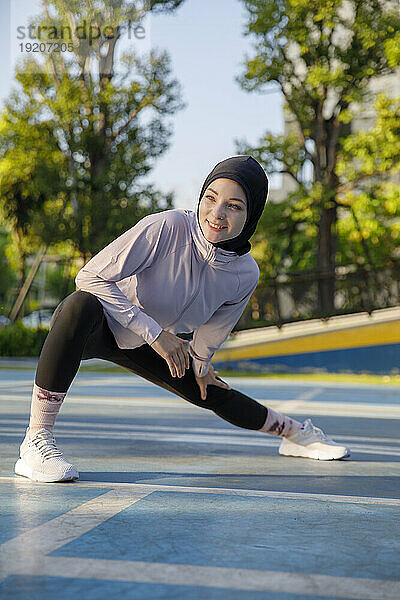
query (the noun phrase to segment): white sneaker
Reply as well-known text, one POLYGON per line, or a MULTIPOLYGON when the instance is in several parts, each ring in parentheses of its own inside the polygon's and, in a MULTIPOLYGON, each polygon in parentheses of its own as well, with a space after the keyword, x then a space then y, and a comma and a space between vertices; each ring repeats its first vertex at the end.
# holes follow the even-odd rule
POLYGON ((288 438, 283 438, 279 450, 279 454, 286 456, 292 456, 316 459, 317 460, 328 460, 339 459, 345 457, 350 456, 350 450, 346 447, 339 444, 330 439, 326 435, 320 428, 316 427, 312 424, 311 419, 306 419, 303 424, 303 428, 288 438))
POLYGON ((41 429, 29 440, 29 426, 26 431, 26 435, 20 447, 20 457, 15 465, 15 473, 29 478, 34 481, 43 482, 55 482, 67 480, 78 479, 79 475, 77 468, 65 460, 61 451, 57 448, 54 436, 50 431, 44 428, 41 429))

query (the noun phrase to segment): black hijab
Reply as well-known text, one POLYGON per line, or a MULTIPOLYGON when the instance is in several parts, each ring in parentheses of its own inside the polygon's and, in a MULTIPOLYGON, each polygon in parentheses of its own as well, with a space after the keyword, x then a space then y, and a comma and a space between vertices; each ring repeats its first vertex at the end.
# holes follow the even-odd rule
POLYGON ((211 242, 213 246, 226 250, 233 251, 240 255, 247 253, 251 247, 249 240, 254 232, 267 200, 269 187, 268 179, 264 170, 258 162, 252 157, 248 155, 239 155, 228 158, 222 161, 217 164, 207 177, 203 184, 200 194, 197 210, 197 219, 200 226, 199 213, 199 208, 201 199, 205 191, 211 182, 218 178, 227 178, 235 181, 241 185, 246 193, 247 203, 247 216, 245 224, 240 234, 236 237, 222 242, 214 243, 211 242))

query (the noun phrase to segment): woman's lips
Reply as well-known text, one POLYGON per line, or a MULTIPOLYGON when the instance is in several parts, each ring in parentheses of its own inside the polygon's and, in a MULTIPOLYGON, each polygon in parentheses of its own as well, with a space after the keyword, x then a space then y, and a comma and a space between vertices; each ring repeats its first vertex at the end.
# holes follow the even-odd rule
POLYGON ((206 222, 209 227, 214 231, 221 231, 227 227, 225 226, 221 226, 217 227, 213 226, 206 218, 206 222))

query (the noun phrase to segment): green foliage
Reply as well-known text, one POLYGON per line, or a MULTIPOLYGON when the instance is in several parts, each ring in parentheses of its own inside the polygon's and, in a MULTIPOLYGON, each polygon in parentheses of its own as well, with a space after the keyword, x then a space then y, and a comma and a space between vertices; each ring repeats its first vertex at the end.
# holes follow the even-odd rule
MULTIPOLYGON (((400 62, 399 46, 400 14, 394 4, 372 0, 343 2, 339 0, 276 0, 270 3, 259 0, 242 0, 249 16, 245 33, 254 41, 254 57, 246 57, 244 73, 237 79, 244 90, 264 93, 273 85, 278 85, 283 93, 288 124, 284 137, 265 133, 255 145, 242 140, 236 140, 238 153, 250 153, 263 164, 268 174, 282 173, 295 184, 295 190, 280 204, 269 203, 253 241, 253 254, 261 266, 264 280, 286 273, 315 269, 332 272, 335 266, 367 263, 388 264, 399 255, 398 227, 399 197, 396 185, 388 183, 391 176, 399 172, 400 152, 399 99, 378 96, 375 106, 377 120, 372 129, 352 135, 350 126, 359 104, 370 102, 371 94, 367 84, 378 76, 393 73, 400 62)), ((330 305, 333 306, 332 287, 330 305)), ((319 289, 326 285, 322 280, 319 289)))
POLYGON ((362 130, 348 137, 343 141, 341 153, 338 157, 337 170, 342 182, 337 194, 341 204, 346 210, 338 224, 340 244, 338 249, 340 262, 346 264, 355 259, 360 264, 368 263, 375 265, 391 264, 400 258, 400 194, 398 185, 400 169, 400 98, 389 98, 379 93, 374 106, 376 117, 373 127, 368 130, 362 130))
MULTIPOLYGON (((388 58, 388 62, 390 66, 394 67, 400 65, 400 32, 396 31, 394 36, 389 38, 385 42, 385 46, 386 54, 388 58)), ((393 32, 393 27, 390 27, 390 31, 393 32)))
POLYGON ((315 250, 317 231, 317 214, 308 197, 306 196, 294 203, 292 194, 288 199, 278 204, 270 203, 263 215, 257 232, 252 241, 253 248, 252 254, 260 266, 262 273, 260 282, 275 277, 282 272, 296 272, 315 269, 315 250))
POLYGON ((10 235, 8 231, 4 227, 0 227, 0 270, 1 274, 0 281, 0 314, 7 316, 9 311, 9 299, 11 291, 16 282, 16 277, 6 253, 6 248, 9 243, 10 235))
POLYGON ((141 183, 141 178, 149 173, 156 159, 166 150, 172 130, 167 118, 182 107, 179 84, 171 75, 170 61, 166 52, 151 52, 142 59, 133 52, 124 56, 121 63, 125 68, 117 74, 115 67, 115 50, 121 35, 115 35, 113 39, 99 38, 92 41, 77 37, 77 26, 84 21, 111 26, 116 30, 130 19, 139 24, 148 10, 168 12, 180 5, 181 1, 153 1, 140 10, 120 0, 112 3, 56 0, 52 2, 44 0, 43 13, 34 25, 43 27, 71 28, 74 47, 72 53, 50 53, 41 65, 33 59, 26 60, 17 73, 18 88, 8 99, 0 123, 0 212, 18 234, 18 242, 26 254, 42 243, 52 245, 67 240, 86 260, 148 213, 172 207, 172 195, 162 194, 152 186, 141 183))
MULTIPOLYGON (((314 169, 314 181, 321 181, 335 170, 339 137, 346 133, 344 126, 351 119, 350 103, 366 101, 369 96, 367 85, 372 78, 393 72, 395 51, 388 57, 384 51, 397 41, 400 24, 400 13, 389 3, 384 7, 379 0, 351 1, 344 6, 342 0, 316 0, 312 2, 295 0, 277 0, 267 3, 262 0, 242 0, 249 16, 245 34, 251 36, 254 42, 255 56, 245 62, 246 71, 237 80, 245 90, 263 92, 269 84, 274 83, 279 85, 284 95, 287 109, 294 119, 298 142, 314 169)), ((257 147, 263 145, 268 138, 275 156, 264 163, 269 173, 276 171, 276 158, 283 166, 283 173, 288 166, 287 160, 293 157, 282 148, 274 149, 274 137, 266 135, 257 147)), ((299 155, 297 165, 298 170, 304 161, 303 155, 299 155)), ((277 142, 282 146, 278 137, 277 142)))
POLYGON ((393 175, 400 172, 400 97, 390 98, 381 93, 377 95, 374 107, 376 116, 374 126, 368 130, 362 130, 352 135, 347 136, 342 142, 342 146, 337 165, 337 173, 341 178, 343 190, 351 188, 363 181, 374 177, 385 178, 389 175, 393 175))
POLYGON ((34 357, 39 356, 42 347, 48 333, 48 329, 42 328, 31 329, 23 326, 19 320, 16 323, 0 328, 0 356, 15 357, 15 356, 34 357))
POLYGON ((62 264, 49 265, 46 274, 46 290, 49 295, 60 300, 64 298, 77 289, 73 278, 77 275, 73 271, 72 265, 67 261, 65 264, 61 263, 62 264))
POLYGON ((383 182, 369 189, 368 193, 347 194, 346 201, 351 207, 351 211, 341 218, 338 223, 339 240, 338 257, 340 264, 351 264, 355 262, 359 264, 384 265, 390 265, 399 260, 400 240, 400 191, 397 184, 383 182))

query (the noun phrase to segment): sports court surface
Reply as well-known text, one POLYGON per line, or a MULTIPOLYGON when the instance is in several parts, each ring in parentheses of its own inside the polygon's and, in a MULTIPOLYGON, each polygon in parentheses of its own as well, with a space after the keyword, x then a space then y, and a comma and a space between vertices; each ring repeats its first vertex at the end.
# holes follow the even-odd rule
POLYGON ((128 372, 78 372, 54 428, 58 445, 80 471, 80 480, 74 483, 38 484, 12 474, 27 423, 35 368, 12 369, 3 361, 0 371, 0 598, 17 600, 126 598, 157 600, 237 600, 382 599, 400 600, 400 387, 359 385, 252 379, 227 379, 231 385, 259 400, 302 421, 308 416, 337 441, 345 441, 352 451, 351 457, 340 461, 318 461, 278 456, 279 439, 260 433, 236 428, 208 411, 198 408, 128 372))

